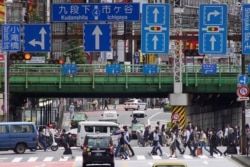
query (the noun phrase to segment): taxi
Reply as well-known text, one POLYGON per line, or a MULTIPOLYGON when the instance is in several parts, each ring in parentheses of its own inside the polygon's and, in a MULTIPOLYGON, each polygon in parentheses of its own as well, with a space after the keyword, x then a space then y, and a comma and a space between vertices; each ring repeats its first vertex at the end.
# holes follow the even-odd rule
POLYGON ((173 162, 169 161, 162 161, 160 162, 155 162, 152 167, 187 167, 187 164, 183 162, 171 161, 173 162))

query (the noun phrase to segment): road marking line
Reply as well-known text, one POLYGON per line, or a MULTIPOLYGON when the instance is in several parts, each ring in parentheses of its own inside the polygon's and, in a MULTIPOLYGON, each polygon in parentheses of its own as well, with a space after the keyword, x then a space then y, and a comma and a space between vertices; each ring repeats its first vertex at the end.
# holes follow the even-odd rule
POLYGON ((29 162, 34 162, 39 158, 37 157, 31 157, 26 161, 29 162))
POLYGON ((155 161, 156 160, 162 159, 160 156, 156 155, 152 155, 152 157, 155 161))
POLYGON ((75 161, 82 161, 82 156, 76 156, 75 159, 75 161))
POLYGON ((198 157, 202 159, 208 159, 208 156, 204 155, 199 155, 198 157))
POLYGON ((193 157, 189 155, 184 155, 182 156, 186 159, 193 159, 193 157))
POLYGON ((144 155, 137 155, 136 158, 137 156, 137 160, 145 160, 146 159, 144 155))
POLYGON ((148 123, 149 126, 150 124, 150 120, 155 116, 163 112, 158 112, 154 114, 149 117, 147 121, 148 123))
POLYGON ((14 158, 11 162, 20 162, 22 159, 22 157, 18 157, 14 158))
POLYGON ((64 155, 64 158, 60 158, 59 161, 68 161, 69 157, 65 157, 64 155))
POLYGON ((43 161, 49 162, 47 161, 52 161, 54 157, 46 157, 43 161))

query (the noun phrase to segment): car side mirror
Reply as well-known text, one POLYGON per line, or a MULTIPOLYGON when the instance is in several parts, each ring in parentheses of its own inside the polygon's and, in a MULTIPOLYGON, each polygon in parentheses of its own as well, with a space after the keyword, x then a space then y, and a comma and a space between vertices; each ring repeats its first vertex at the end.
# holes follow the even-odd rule
POLYGON ((119 116, 119 114, 116 115, 119 116))
POLYGON ((129 116, 132 117, 132 115, 129 116))
POLYGON ((100 115, 103 116, 103 114, 100 115))
POLYGON ((144 117, 147 117, 147 115, 144 115, 144 117))

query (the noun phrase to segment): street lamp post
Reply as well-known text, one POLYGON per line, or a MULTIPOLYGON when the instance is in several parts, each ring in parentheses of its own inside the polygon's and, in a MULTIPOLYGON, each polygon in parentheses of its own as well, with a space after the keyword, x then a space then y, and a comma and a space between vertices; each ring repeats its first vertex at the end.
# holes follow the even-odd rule
MULTIPOLYGON (((4 110, 6 113, 6 121, 9 121, 9 117, 8 104, 8 52, 5 52, 4 55, 4 110)), ((5 3, 5 11, 4 15, 5 14, 4 22, 6 25, 8 21, 7 20, 7 14, 9 6, 13 3, 13 0, 6 0, 5 3)))

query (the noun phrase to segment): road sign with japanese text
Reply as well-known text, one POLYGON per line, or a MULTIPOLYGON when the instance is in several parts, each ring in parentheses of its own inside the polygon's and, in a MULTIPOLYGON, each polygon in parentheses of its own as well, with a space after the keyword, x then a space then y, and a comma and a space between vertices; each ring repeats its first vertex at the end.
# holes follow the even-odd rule
POLYGON ((94 3, 95 4, 87 3, 53 3, 52 6, 52 22, 76 22, 97 21, 113 21, 117 22, 122 21, 139 21, 140 19, 140 4, 138 3, 98 3, 100 4, 94 3))
POLYGON ((21 49, 21 33, 20 24, 3 24, 2 27, 2 50, 5 51, 20 51, 21 49))

